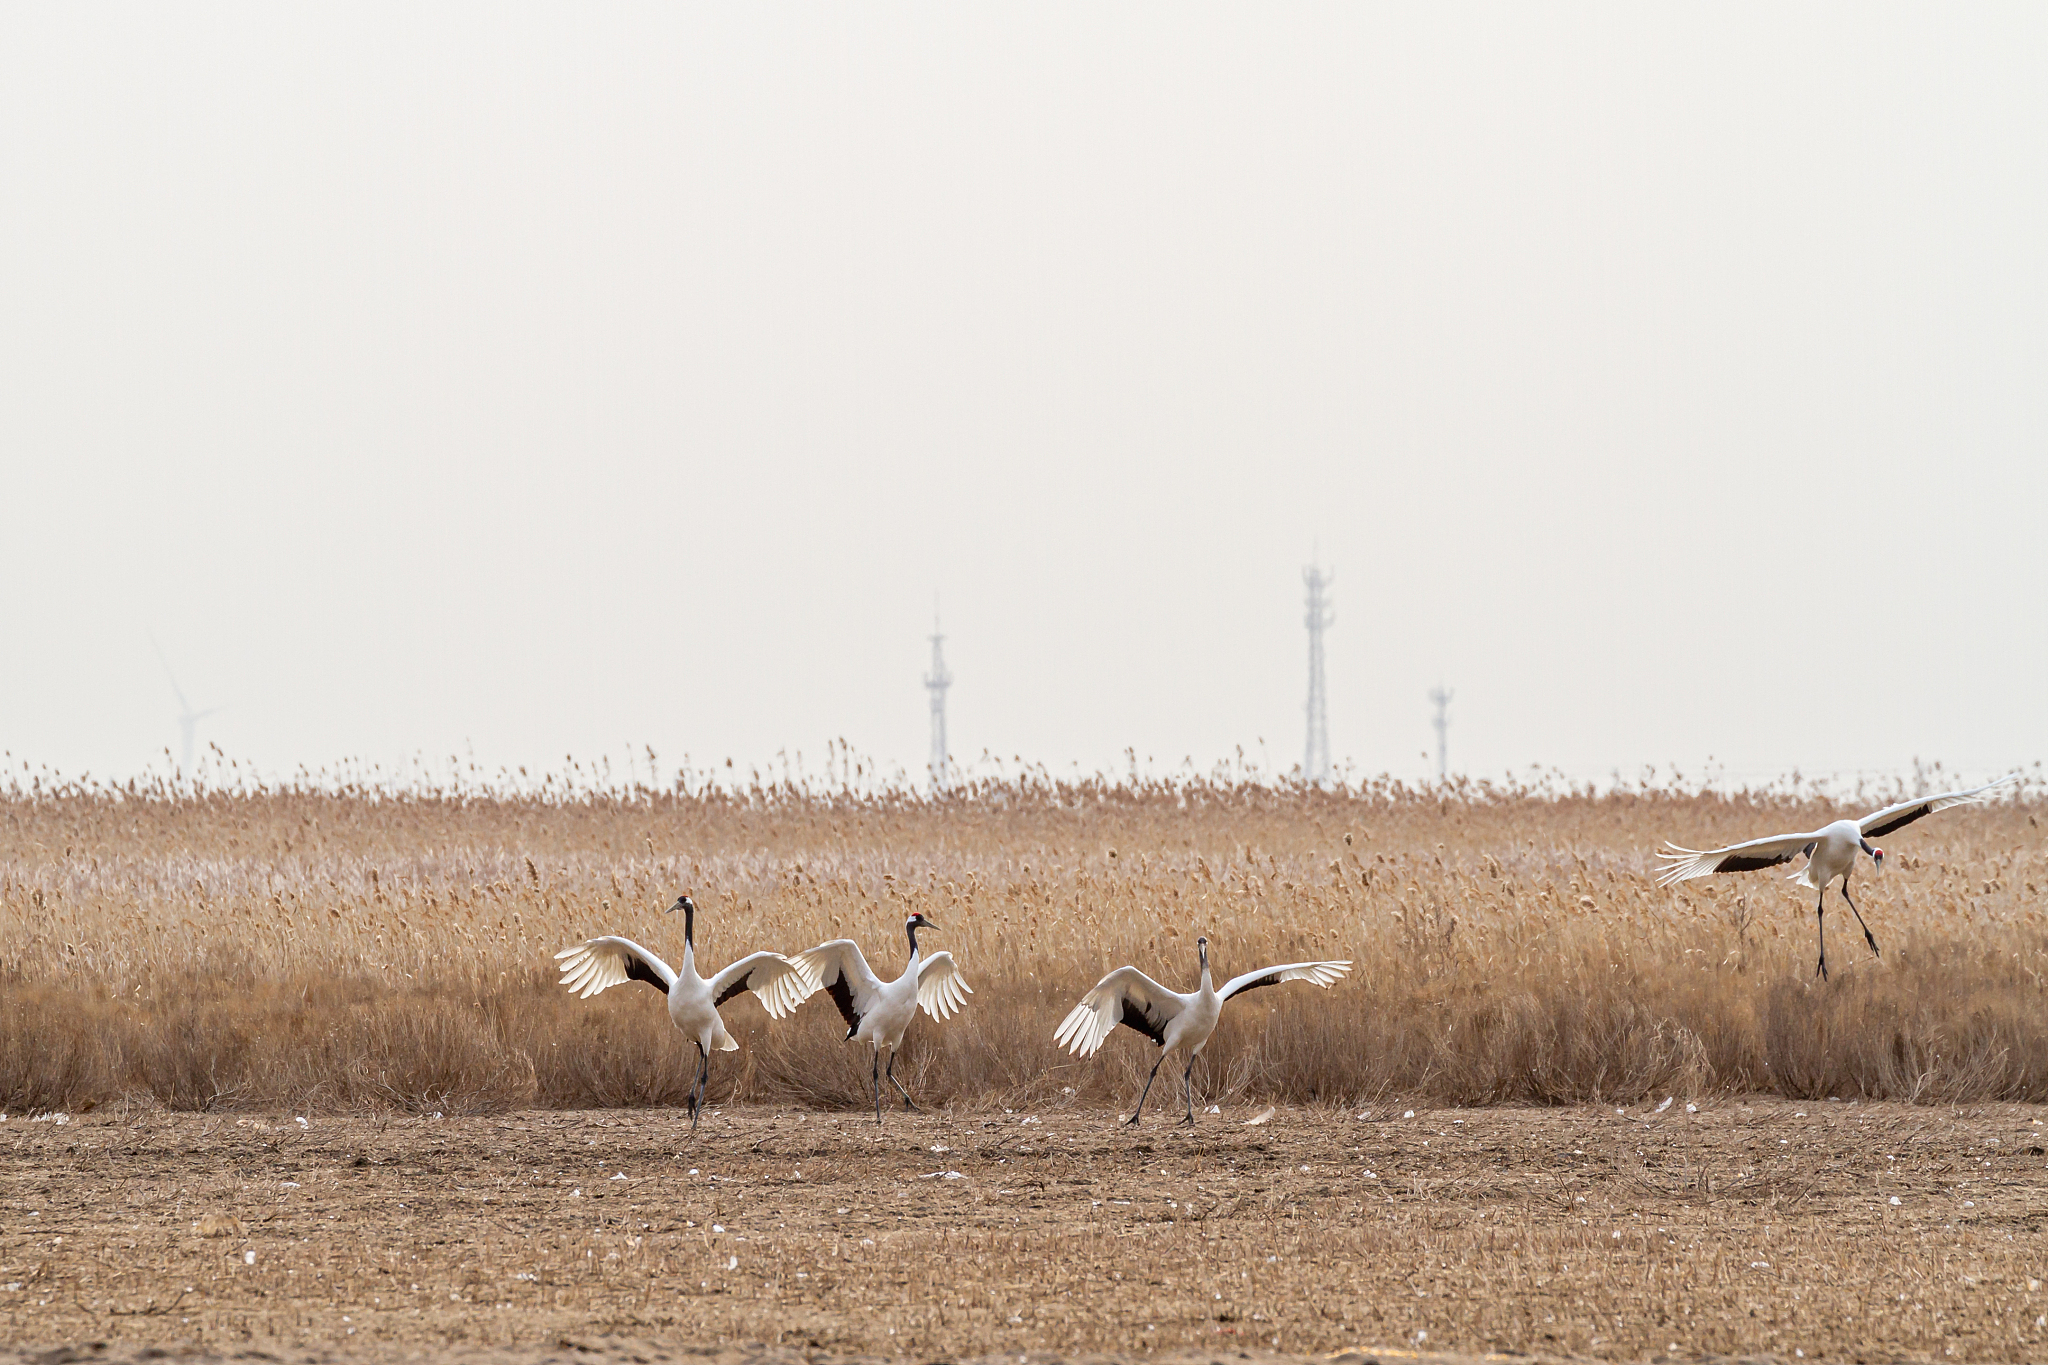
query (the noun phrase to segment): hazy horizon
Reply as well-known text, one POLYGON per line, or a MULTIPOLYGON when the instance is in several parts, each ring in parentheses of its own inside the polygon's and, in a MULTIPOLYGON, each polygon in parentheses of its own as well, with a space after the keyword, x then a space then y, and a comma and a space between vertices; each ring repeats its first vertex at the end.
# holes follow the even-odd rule
POLYGON ((363 6, 17 9, 0 18, 0 486, 6 507, 0 748, 21 764, 115 778, 162 768, 180 733, 159 642, 210 743, 264 773, 470 754, 487 771, 656 750, 664 766, 821 761, 828 743, 921 775, 934 606, 947 633, 952 751, 1089 771, 1209 769, 1243 749, 1280 773, 1301 760, 1306 672, 1301 570, 1314 558, 1335 572, 1327 674, 1332 757, 1358 772, 1433 776, 1430 687, 1450 686, 1453 773, 1527 771, 1902 774, 1920 759, 1977 780, 2048 757, 2048 564, 2038 526, 2048 452, 2048 13, 2029 7, 1390 10, 1061 7, 556 11, 363 6))

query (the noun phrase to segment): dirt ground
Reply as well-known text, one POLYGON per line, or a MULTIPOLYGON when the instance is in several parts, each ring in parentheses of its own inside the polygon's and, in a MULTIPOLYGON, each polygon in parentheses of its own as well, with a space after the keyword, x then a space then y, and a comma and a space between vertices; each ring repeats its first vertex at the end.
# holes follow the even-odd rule
POLYGON ((1370 1351, 1391 1359, 1441 1351, 1628 1359, 1754 1355, 1814 1359, 2048 1359, 2048 1110, 2008 1105, 1955 1111, 1846 1102, 1680 1101, 1665 1108, 1314 1111, 1204 1113, 1196 1129, 1173 1129, 1170 1107, 1132 1131, 1089 1109, 870 1116, 765 1109, 710 1113, 696 1135, 675 1111, 615 1111, 437 1119, 143 1112, 5 1119, 0 1137, 0 1361, 135 1360, 177 1356, 307 1360, 818 1360, 828 1357, 1070 1359, 1094 1355, 1215 1360, 1370 1351))

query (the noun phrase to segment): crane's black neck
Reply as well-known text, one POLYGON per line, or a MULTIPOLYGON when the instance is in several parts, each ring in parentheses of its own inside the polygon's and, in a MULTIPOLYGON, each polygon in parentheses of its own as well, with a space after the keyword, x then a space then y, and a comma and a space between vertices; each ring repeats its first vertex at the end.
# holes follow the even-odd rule
POLYGON ((684 935, 686 947, 694 947, 694 917, 695 909, 694 904, 687 896, 680 899, 685 918, 685 931, 684 935))
POLYGON ((911 959, 916 959, 919 952, 917 941, 917 931, 918 925, 915 920, 906 920, 906 933, 908 940, 911 959))

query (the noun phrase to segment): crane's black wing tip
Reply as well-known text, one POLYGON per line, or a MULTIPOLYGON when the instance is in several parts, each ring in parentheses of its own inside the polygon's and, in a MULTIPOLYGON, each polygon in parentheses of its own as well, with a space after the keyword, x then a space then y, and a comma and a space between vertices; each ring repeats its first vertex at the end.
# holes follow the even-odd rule
POLYGON ((859 1028, 861 1017, 855 1008, 850 983, 843 970, 825 988, 848 1026, 850 1039, 859 1028))
POLYGON ((1281 984, 1280 969, 1276 968, 1247 982, 1232 992, 1229 998, 1233 998, 1255 989, 1281 984))
POLYGON ((753 988, 754 979, 760 972, 758 965, 745 976, 731 985, 714 999, 714 1007, 720 1007, 744 992, 753 988))
POLYGON ((635 954, 626 952, 627 967, 626 974, 628 980, 639 980, 653 986, 666 995, 669 990, 668 984, 656 973, 652 967, 635 954))
POLYGON ((1931 813, 1934 804, 1930 801, 1920 804, 1863 833, 1863 837, 1867 840, 1883 838, 1903 827, 1931 813))
POLYGON ((1795 855, 1790 853, 1779 856, 1740 855, 1724 858, 1711 870, 1715 873, 1729 873, 1759 870, 1788 863, 1795 855))
POLYGON ((1120 1006, 1118 1023, 1142 1034, 1157 1044, 1164 1045, 1165 1021, 1153 1018, 1146 1008, 1127 998, 1120 1006))

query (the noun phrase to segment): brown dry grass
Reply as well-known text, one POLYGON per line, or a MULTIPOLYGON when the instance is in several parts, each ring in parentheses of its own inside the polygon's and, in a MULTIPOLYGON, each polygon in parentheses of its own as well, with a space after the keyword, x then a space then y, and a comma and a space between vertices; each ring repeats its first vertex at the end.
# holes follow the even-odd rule
POLYGON ((77 1120, 0 1124, 0 1355, 12 1344, 29 1365, 101 1358, 87 1342, 156 1346, 180 1359, 433 1362, 484 1352, 532 1365, 542 1360, 702 1360, 707 1347, 773 1342, 803 1352, 771 1363, 991 1360, 1049 1365, 1105 1350, 1128 1362, 1185 1350, 1184 1365, 1237 1364, 1244 1348, 1312 1357, 1344 1348, 1523 1352, 1570 1359, 2040 1360, 2048 1335, 2040 1253, 2048 1208, 2040 1107, 1802 1103, 1744 1098, 1681 1107, 1373 1111, 1283 1109, 1259 1126, 1237 1107, 1189 1129, 1117 1130, 1103 1111, 1073 1105, 909 1116, 880 1129, 860 1116, 752 1108, 714 1112, 694 1135, 679 1111, 535 1113, 462 1119, 190 1115, 114 1107, 77 1120))
MULTIPOLYGON (((899 922, 911 907, 933 914, 976 991, 960 1020, 914 1026, 899 1074, 928 1102, 1127 1101, 1149 1053, 1132 1035, 1085 1064, 1059 1053, 1050 1035, 1062 1012, 1105 968, 1132 961, 1177 986, 1192 981, 1194 934, 1209 932, 1220 973, 1297 957, 1354 958, 1357 971, 1336 989, 1264 992, 1230 1013, 1196 1078, 1213 1101, 1355 1102, 1391 1093, 1460 1104, 1551 1103, 1730 1092, 1944 1101, 2048 1099, 2048 935, 2037 889, 2048 881, 2036 799, 2027 796, 1941 814, 1896 836, 1892 871, 1856 883, 1886 956, 1874 962, 1842 915, 1831 915, 1834 980, 1812 982, 1812 904, 1770 873, 1657 889, 1650 851, 1665 836, 1700 846, 1821 822, 1839 810, 1798 784, 1738 796, 1641 789, 1278 790, 1248 783, 1060 784, 1027 777, 931 802, 900 793, 633 789, 575 796, 412 791, 356 785, 214 792, 40 784, 0 794, 0 1109, 77 1109, 127 1096, 192 1110, 261 1106, 452 1113, 681 1103, 689 1067, 651 992, 632 987, 581 1003, 553 985, 552 951, 595 932, 622 932, 673 955, 681 926, 658 913, 681 888, 696 894, 705 960, 853 935, 881 962, 900 962, 899 922)), ((727 1009, 744 1049, 714 1063, 712 1097, 856 1106, 867 1071, 825 1002, 774 1026, 748 997, 727 1009)))

